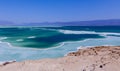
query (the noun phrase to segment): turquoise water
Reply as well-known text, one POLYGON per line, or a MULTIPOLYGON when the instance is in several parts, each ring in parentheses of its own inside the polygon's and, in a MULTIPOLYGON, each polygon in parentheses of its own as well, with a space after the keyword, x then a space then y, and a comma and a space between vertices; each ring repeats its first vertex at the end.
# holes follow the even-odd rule
POLYGON ((39 28, 0 28, 0 35, 2 39, 3 37, 2 41, 4 42, 8 42, 14 46, 19 47, 35 48, 48 48, 52 46, 58 46, 59 44, 59 43, 67 41, 72 41, 83 40, 89 38, 101 38, 103 37, 97 34, 64 34, 64 30, 63 32, 59 32, 59 30, 54 29, 50 28, 52 29, 47 28, 49 29, 45 28, 41 28, 37 27, 39 28))
POLYGON ((13 60, 21 61, 24 60, 31 60, 46 58, 55 58, 62 57, 66 54, 71 51, 73 51, 77 50, 78 47, 81 48, 80 46, 84 47, 85 46, 92 46, 109 45, 115 45, 119 46, 120 40, 120 27, 114 27, 116 26, 108 27, 75 27, 71 26, 73 27, 14 27, 0 28, 0 61, 13 60))

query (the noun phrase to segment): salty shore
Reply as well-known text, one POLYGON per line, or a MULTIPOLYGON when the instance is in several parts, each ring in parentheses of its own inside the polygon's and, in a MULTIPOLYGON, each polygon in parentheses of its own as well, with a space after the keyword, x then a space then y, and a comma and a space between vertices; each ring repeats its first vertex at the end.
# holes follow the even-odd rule
POLYGON ((67 53, 67 56, 61 58, 53 59, 48 59, 36 60, 32 60, 20 62, 12 62, 5 64, 1 64, 0 67, 0 71, 120 71, 120 46, 95 46, 97 47, 93 47, 82 49, 77 50, 79 51, 69 53, 68 55, 67 53))

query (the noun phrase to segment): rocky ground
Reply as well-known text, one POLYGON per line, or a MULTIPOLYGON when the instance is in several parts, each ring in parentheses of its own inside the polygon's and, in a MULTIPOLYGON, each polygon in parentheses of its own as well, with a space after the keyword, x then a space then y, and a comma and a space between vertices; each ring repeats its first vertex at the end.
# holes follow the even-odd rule
POLYGON ((0 67, 0 71, 120 71, 120 46, 96 46, 98 47, 93 47, 82 49, 77 50, 79 51, 69 53, 68 55, 62 58, 52 59, 48 59, 36 60, 32 61, 32 60, 20 62, 14 62, 5 64, 1 64, 0 67))

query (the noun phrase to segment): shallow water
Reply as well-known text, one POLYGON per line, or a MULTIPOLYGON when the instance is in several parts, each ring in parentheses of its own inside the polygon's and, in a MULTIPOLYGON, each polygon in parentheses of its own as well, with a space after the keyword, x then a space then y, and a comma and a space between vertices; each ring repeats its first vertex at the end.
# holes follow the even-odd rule
POLYGON ((0 28, 0 41, 1 39, 0 46, 0 61, 13 60, 21 61, 24 60, 31 60, 46 58, 53 58, 62 57, 66 54, 71 51, 73 51, 77 50, 78 47, 81 48, 80 46, 84 47, 85 46, 93 46, 110 45, 115 45, 119 46, 120 40, 120 28, 118 27, 108 27, 105 31, 106 27, 97 27, 99 28, 93 27, 73 27, 61 27, 55 28, 47 27, 49 28, 44 27, 40 28, 41 27, 32 28, 34 27, 25 28, 21 28, 15 27, 17 28, 0 28), (97 29, 92 29, 95 28, 97 29))

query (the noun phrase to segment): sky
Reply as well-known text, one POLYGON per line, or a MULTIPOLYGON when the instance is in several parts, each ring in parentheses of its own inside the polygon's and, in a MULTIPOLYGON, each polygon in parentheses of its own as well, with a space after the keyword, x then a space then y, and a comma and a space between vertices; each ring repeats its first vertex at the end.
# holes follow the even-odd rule
POLYGON ((79 21, 95 20, 108 19, 120 19, 120 0, 0 0, 0 20, 3 21, 11 21, 17 23, 22 23, 45 22, 62 22, 79 21))

